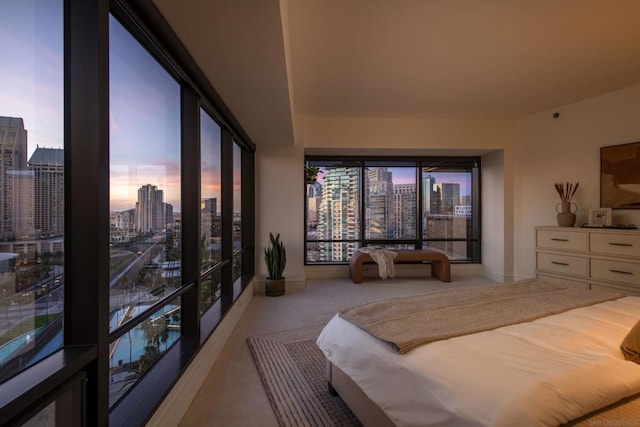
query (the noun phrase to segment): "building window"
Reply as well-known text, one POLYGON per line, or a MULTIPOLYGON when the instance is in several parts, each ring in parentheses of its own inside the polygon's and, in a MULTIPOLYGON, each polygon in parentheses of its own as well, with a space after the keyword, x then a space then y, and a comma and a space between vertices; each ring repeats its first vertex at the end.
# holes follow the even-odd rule
POLYGON ((454 262, 480 262, 478 217, 479 213, 479 158, 420 158, 412 159, 374 158, 362 159, 348 158, 306 157, 307 166, 318 166, 321 170, 315 183, 306 184, 306 264, 347 263, 355 250, 362 246, 377 245, 399 249, 430 248, 444 253, 454 262))
POLYGON ((208 273, 222 261, 222 239, 221 204, 222 200, 221 193, 222 169, 221 154, 221 128, 205 111, 201 110, 200 150, 201 154, 201 209, 200 214, 201 228, 201 257, 200 272, 206 275, 201 281, 200 296, 200 308, 201 314, 211 307, 221 294, 221 277, 219 268, 214 272, 208 273))
POLYGON ((110 52, 110 266, 110 332, 130 322, 139 325, 124 336, 114 338, 110 345, 110 401, 111 405, 148 370, 160 352, 179 338, 179 329, 169 329, 180 312, 180 303, 178 299, 146 319, 143 314, 153 304, 170 295, 181 286, 181 237, 180 130, 180 86, 112 15, 109 28, 110 52))
POLYGON ((0 383, 29 367, 56 351, 63 345, 64 284, 64 218, 63 41, 63 1, 24 1, 3 3, 0 25, 3 41, 0 45, 0 95, 2 107, 0 114, 0 383))

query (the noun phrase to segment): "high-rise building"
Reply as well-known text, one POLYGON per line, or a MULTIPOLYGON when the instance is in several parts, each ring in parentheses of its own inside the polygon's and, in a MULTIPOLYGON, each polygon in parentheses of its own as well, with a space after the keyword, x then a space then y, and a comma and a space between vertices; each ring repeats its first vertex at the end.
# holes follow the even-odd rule
POLYGON ((392 238, 394 232, 393 227, 394 198, 392 177, 392 173, 387 168, 381 167, 375 167, 367 170, 366 174, 367 178, 365 188, 365 196, 367 201, 366 220, 366 237, 370 239, 385 239, 392 238))
POLYGON ((203 201, 201 211, 201 238, 203 262, 210 263, 220 260, 220 245, 222 236, 221 225, 221 219, 218 214, 217 205, 217 198, 208 198, 203 201))
POLYGON ((203 207, 201 210, 201 230, 203 242, 207 250, 211 249, 211 245, 219 245, 221 238, 221 221, 217 212, 217 198, 209 198, 204 200, 203 207))
POLYGON ((436 181, 435 176, 428 174, 425 175, 423 171, 422 178, 422 211, 421 215, 422 221, 423 238, 428 237, 428 218, 432 212, 438 212, 437 207, 437 200, 434 188, 436 181))
POLYGON ((137 235, 135 227, 135 208, 118 212, 110 212, 110 242, 112 243, 127 242, 137 235))
MULTIPOLYGON (((359 202, 360 168, 338 167, 336 168, 327 168, 324 173, 323 182, 324 180, 318 226, 318 239, 345 240, 359 239, 360 216, 359 211, 359 202)), ((339 261, 347 261, 356 248, 356 242, 321 243, 318 246, 319 254, 317 259, 324 262, 339 261)))
POLYGON ((0 116, 0 240, 5 241, 13 240, 27 230, 17 229, 26 223, 19 218, 28 218, 29 212, 21 212, 21 209, 28 209, 28 198, 25 203, 24 196, 28 195, 28 188, 23 187, 28 184, 28 180, 23 172, 27 170, 27 131, 24 127, 23 119, 19 118, 0 116))
POLYGON ((394 196, 394 232, 393 239, 412 239, 416 238, 417 201, 415 184, 397 184, 393 186, 394 196))
POLYGON ((439 201, 439 210, 435 213, 444 214, 448 214, 453 215, 455 210, 455 206, 460 204, 460 184, 456 183, 437 183, 435 185, 437 194, 439 201))
POLYGON ((314 234, 314 230, 317 229, 319 217, 318 216, 320 205, 322 201, 322 195, 323 187, 321 183, 316 181, 315 183, 308 185, 307 192, 307 231, 311 236, 316 237, 314 234))
POLYGON ((156 188, 158 187, 148 184, 141 187, 138 191, 138 200, 136 204, 136 227, 138 231, 143 233, 150 232, 160 231, 165 228, 167 223, 165 215, 166 215, 163 199, 163 191, 156 188))
POLYGON ((204 206, 201 213, 205 213, 214 216, 217 214, 217 198, 210 198, 204 200, 204 206))
POLYGON ((436 183, 436 179, 431 175, 422 175, 422 187, 423 195, 422 193, 423 205, 423 212, 428 213, 434 211, 433 205, 434 203, 434 184, 436 183))
POLYGON ((162 228, 171 229, 173 228, 174 222, 174 216, 173 205, 168 203, 163 203, 164 209, 164 223, 162 224, 162 228))
POLYGON ((64 229, 64 149, 37 147, 28 162, 28 167, 33 173, 34 180, 33 187, 34 201, 33 205, 34 213, 34 227, 38 233, 58 236, 63 235, 64 229))

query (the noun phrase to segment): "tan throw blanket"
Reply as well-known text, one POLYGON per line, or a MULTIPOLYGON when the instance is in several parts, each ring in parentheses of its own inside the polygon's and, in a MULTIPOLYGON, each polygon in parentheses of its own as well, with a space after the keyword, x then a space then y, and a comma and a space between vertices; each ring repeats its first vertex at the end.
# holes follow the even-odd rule
POLYGON ((403 354, 421 345, 431 342, 533 320, 577 308, 623 297, 620 293, 583 290, 533 279, 529 279, 509 284, 488 285, 444 291, 431 294, 392 299, 358 306, 342 311, 339 315, 375 337, 391 344, 397 352, 403 354))
POLYGON ((395 277, 395 267, 394 263, 398 256, 397 252, 391 251, 378 246, 368 246, 357 249, 359 252, 368 253, 378 266, 379 270, 379 276, 383 279, 391 278, 395 277))

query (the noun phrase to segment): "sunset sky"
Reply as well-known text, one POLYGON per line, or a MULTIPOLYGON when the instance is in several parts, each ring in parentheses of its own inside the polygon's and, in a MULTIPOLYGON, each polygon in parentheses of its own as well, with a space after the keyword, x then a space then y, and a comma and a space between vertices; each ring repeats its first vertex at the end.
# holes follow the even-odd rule
MULTIPOLYGON (((164 192, 164 201, 173 205, 174 212, 180 212, 180 86, 114 18, 110 17, 109 95, 110 99, 110 210, 117 211, 133 208, 137 199, 137 190, 145 184, 155 185, 164 192)), ((28 158, 38 146, 52 148, 63 148, 63 46, 62 1, 44 1, 24 0, 3 3, 0 19, 0 55, 3 59, 0 63, 0 115, 23 118, 28 134, 28 158)), ((202 199, 213 198, 220 200, 220 127, 204 113, 201 117, 202 159, 202 199)), ((392 168, 394 183, 414 182, 414 170, 410 168, 392 168)), ((469 194, 467 179, 459 181, 464 174, 435 174, 438 182, 460 182, 462 194, 469 194)))
POLYGON ((17 1, 3 2, 0 17, 0 58, 0 115, 5 116, 22 118, 28 133, 28 159, 37 146, 51 148, 63 148, 63 65, 62 2, 44 1, 23 0, 17 1))
MULTIPOLYGON (((180 87, 136 41, 111 16, 110 21, 110 185, 111 211, 134 208, 138 189, 145 184, 155 185, 164 191, 165 202, 172 204, 176 212, 180 212, 180 87)), ((24 0, 3 3, 0 19, 0 54, 3 59, 0 63, 0 115, 22 118, 28 133, 28 159, 38 146, 49 148, 63 148, 64 135, 63 122, 63 39, 62 2, 24 0)))

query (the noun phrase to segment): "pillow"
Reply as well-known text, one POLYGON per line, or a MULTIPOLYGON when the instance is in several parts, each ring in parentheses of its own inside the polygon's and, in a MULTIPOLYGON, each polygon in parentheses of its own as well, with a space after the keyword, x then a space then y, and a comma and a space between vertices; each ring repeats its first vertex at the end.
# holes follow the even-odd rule
POLYGON ((620 347, 626 360, 632 361, 640 364, 640 321, 638 321, 631 329, 624 339, 620 347))

